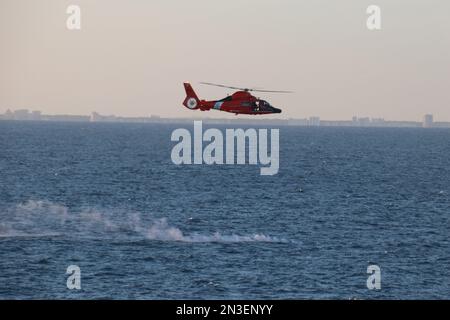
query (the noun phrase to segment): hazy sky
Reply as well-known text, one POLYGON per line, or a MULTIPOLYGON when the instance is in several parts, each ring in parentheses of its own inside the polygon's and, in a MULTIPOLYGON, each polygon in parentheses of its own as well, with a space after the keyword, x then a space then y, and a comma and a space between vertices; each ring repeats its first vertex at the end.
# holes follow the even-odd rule
POLYGON ((295 91, 290 95, 259 94, 274 105, 283 109, 282 118, 316 116, 326 119, 348 119, 354 116, 383 117, 390 120, 419 120, 426 113, 433 113, 436 120, 450 121, 450 0, 326 0, 127 0, 0 0, 0 114, 7 109, 30 108, 53 114, 89 114, 93 111, 126 116, 146 116, 152 114, 175 117, 205 116, 224 117, 226 113, 214 111, 200 113, 185 109, 181 104, 184 98, 183 81, 190 81, 202 99, 219 99, 232 91, 198 85, 199 80, 233 85, 295 91), (372 3, 382 8, 382 31, 369 31, 366 27, 366 9, 372 3), (66 27, 66 9, 71 3, 81 6, 81 31, 69 31, 66 27))

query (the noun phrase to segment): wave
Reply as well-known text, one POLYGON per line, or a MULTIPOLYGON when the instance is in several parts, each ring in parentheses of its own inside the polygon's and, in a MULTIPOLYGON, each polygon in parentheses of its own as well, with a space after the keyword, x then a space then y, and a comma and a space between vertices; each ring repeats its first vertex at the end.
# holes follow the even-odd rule
POLYGON ((115 212, 118 210, 108 210, 93 208, 84 209, 78 212, 71 212, 68 207, 45 200, 30 200, 7 209, 1 213, 0 238, 51 237, 57 236, 83 238, 94 238, 114 236, 115 238, 122 237, 138 236, 145 239, 155 241, 183 242, 192 243, 203 243, 220 242, 224 243, 257 242, 287 243, 287 240, 262 234, 240 235, 232 234, 228 235, 217 232, 210 234, 185 234, 180 228, 170 225, 167 218, 148 218, 144 220, 141 213, 115 212))
POLYGON ((9 231, 11 232, 0 232, 0 238, 50 238, 59 237, 62 235, 58 233, 44 233, 38 234, 28 233, 24 233, 13 231, 9 231))

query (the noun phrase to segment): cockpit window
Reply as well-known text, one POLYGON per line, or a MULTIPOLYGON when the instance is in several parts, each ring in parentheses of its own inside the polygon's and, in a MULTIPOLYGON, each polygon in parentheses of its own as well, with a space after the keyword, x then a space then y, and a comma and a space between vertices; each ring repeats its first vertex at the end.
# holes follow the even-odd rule
POLYGON ((222 102, 231 101, 232 100, 232 96, 227 96, 227 97, 220 100, 217 100, 222 102))

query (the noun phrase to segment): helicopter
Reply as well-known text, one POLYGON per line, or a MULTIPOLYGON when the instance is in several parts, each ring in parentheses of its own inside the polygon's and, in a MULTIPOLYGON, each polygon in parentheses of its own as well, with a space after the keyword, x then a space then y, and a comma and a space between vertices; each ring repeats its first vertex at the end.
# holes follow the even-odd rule
POLYGON ((293 93, 290 91, 283 91, 263 90, 252 88, 242 88, 206 82, 201 82, 201 84, 237 90, 236 92, 220 100, 211 100, 213 101, 200 100, 189 82, 184 82, 184 86, 186 93, 186 97, 183 103, 184 106, 189 109, 194 110, 208 111, 212 109, 236 114, 259 115, 281 113, 281 109, 273 107, 270 103, 254 96, 249 92, 281 93, 293 93))

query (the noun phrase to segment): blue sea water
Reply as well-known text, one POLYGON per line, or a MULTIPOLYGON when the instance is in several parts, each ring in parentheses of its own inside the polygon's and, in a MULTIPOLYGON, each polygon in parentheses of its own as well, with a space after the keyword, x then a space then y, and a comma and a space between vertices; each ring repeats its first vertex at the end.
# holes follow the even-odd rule
POLYGON ((280 172, 273 176, 260 176, 258 166, 175 166, 169 155, 175 143, 170 141, 171 132, 180 126, 192 129, 191 125, 21 122, 4 122, 0 123, 0 299, 329 299, 446 299, 450 298, 450 130, 441 129, 328 128, 280 127, 280 172), (78 265, 81 270, 81 290, 69 290, 66 286, 68 265, 78 265), (381 268, 381 290, 367 290, 367 267, 374 264, 381 268))

